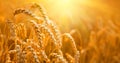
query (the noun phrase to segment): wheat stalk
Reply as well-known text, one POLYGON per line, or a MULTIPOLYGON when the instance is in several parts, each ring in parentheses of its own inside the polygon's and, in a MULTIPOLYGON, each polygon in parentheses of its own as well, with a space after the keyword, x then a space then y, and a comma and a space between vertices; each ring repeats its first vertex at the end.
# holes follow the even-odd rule
POLYGON ((55 63, 53 62, 58 63, 69 63, 66 61, 67 60, 62 57, 64 56, 59 55, 56 53, 52 53, 50 54, 51 60, 51 62, 55 63))
POLYGON ((43 49, 43 44, 41 32, 39 29, 39 28, 38 24, 34 21, 30 21, 30 23, 32 23, 34 27, 36 34, 37 37, 39 41, 41 49, 42 47, 43 49))
POLYGON ((28 48, 31 52, 35 61, 35 63, 40 63, 40 62, 36 53, 32 47, 30 46, 28 46, 28 48))
POLYGON ((67 58, 69 63, 75 63, 75 60, 70 54, 66 53, 65 56, 66 54, 66 58, 67 58))
POLYGON ((61 34, 58 28, 57 29, 57 25, 56 25, 50 20, 46 14, 42 5, 39 5, 35 3, 31 6, 33 6, 37 7, 40 11, 42 15, 43 19, 44 17, 44 23, 45 21, 44 25, 48 26, 53 32, 54 35, 56 39, 58 44, 60 45, 58 46, 62 46, 61 42, 62 44, 61 40, 61 36, 60 38, 61 34))
POLYGON ((20 9, 16 9, 14 13, 13 12, 14 16, 15 16, 21 13, 23 13, 34 18, 39 21, 41 21, 39 20, 43 21, 43 19, 39 17, 34 14, 29 10, 28 10, 21 8, 20 9))
POLYGON ((77 49, 74 39, 72 37, 69 33, 65 33, 62 35, 69 39, 72 45, 73 51, 74 53, 75 63, 78 63, 79 61, 80 53, 77 49))
POLYGON ((12 37, 16 37, 17 36, 16 31, 16 29, 15 31, 16 27, 15 23, 11 22, 13 21, 7 20, 7 22, 10 28, 10 32, 12 36, 12 37))

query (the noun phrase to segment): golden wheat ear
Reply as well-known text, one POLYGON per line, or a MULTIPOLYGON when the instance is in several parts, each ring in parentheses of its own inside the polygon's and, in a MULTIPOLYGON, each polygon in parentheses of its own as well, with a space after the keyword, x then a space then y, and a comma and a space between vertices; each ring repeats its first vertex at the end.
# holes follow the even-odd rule
MULTIPOLYGON (((75 42, 75 41, 71 35, 69 34, 71 33, 64 33, 62 36, 65 38, 63 39, 67 41, 66 45, 68 43, 70 43, 71 46, 73 51, 70 52, 74 52, 71 54, 73 55, 75 59, 75 63, 79 63, 80 53, 77 49, 75 42), (66 40, 67 39, 69 40, 66 40)), ((65 43, 62 44, 64 45, 65 43)), ((69 47, 70 47, 70 46, 69 45, 69 47)), ((64 49, 64 48, 63 47, 63 49, 64 49)))
POLYGON ((21 8, 17 9, 16 9, 13 14, 15 16, 22 13, 27 15, 33 18, 38 21, 43 21, 43 19, 42 18, 35 15, 34 13, 27 9, 28 10, 21 8))
POLYGON ((32 23, 32 27, 33 26, 36 33, 36 35, 40 44, 40 50, 41 48, 40 53, 41 55, 43 60, 46 62, 49 62, 50 61, 47 56, 45 52, 44 47, 43 40, 41 39, 43 39, 41 34, 41 30, 39 28, 38 24, 33 20, 32 20, 28 22, 32 23))
POLYGON ((33 3, 31 7, 38 8, 40 12, 41 13, 43 18, 44 18, 44 25, 48 27, 49 27, 50 31, 51 30, 55 37, 56 41, 60 48, 61 46, 62 48, 62 41, 61 43, 62 39, 61 41, 61 35, 60 31, 55 23, 52 22, 47 15, 43 6, 35 3, 33 3))
MULTIPOLYGON (((43 18, 44 18, 45 21, 47 21, 49 20, 48 16, 47 16, 45 11, 43 10, 45 10, 43 6, 36 3, 33 3, 31 6, 31 7, 38 8, 40 12, 41 13, 43 18)), ((49 22, 45 22, 47 23, 49 22)))
POLYGON ((17 36, 16 29, 16 25, 13 21, 7 20, 6 22, 8 25, 10 29, 11 38, 12 37, 16 37, 17 36))
POLYGON ((33 57, 35 61, 35 63, 40 63, 39 59, 36 53, 32 47, 30 46, 28 46, 28 48, 32 54, 33 57))
POLYGON ((41 30, 40 32, 38 24, 34 21, 32 20, 28 22, 32 23, 33 28, 34 27, 36 34, 37 37, 39 41, 40 45, 41 49, 42 48, 44 47, 42 39, 41 30))
POLYGON ((54 63, 54 62, 57 63, 68 63, 64 57, 60 55, 59 55, 56 53, 52 53, 50 54, 51 62, 54 63))
POLYGON ((71 36, 73 37, 76 43, 76 46, 79 51, 83 48, 81 47, 84 47, 84 42, 83 44, 82 36, 79 30, 75 29, 74 29, 70 31, 71 36))
POLYGON ((17 35, 18 37, 23 40, 26 40, 27 36, 27 31, 26 27, 24 23, 20 23, 16 25, 17 27, 16 26, 17 31, 16 29, 17 35))

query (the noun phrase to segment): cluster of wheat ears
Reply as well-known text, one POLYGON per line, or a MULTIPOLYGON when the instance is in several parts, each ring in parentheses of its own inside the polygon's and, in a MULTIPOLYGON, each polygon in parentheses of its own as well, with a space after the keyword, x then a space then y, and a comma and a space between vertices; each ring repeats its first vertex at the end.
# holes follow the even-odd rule
POLYGON ((88 42, 86 46, 82 46, 85 45, 84 40, 83 41, 80 32, 76 30, 73 30, 69 33, 61 33, 58 27, 54 22, 49 19, 44 10, 43 7, 37 4, 33 4, 29 7, 35 9, 37 9, 41 14, 41 16, 39 16, 33 13, 31 10, 23 8, 16 9, 14 13, 13 12, 14 17, 22 13, 30 17, 25 19, 27 19, 27 20, 23 22, 22 20, 20 23, 16 23, 15 19, 11 20, 7 19, 4 23, 0 25, 0 63, 119 63, 120 61, 120 53, 119 55, 120 49, 119 51, 120 45, 120 32, 119 27, 112 23, 111 22, 111 27, 106 27, 97 32, 94 31, 90 32, 89 42, 88 42))

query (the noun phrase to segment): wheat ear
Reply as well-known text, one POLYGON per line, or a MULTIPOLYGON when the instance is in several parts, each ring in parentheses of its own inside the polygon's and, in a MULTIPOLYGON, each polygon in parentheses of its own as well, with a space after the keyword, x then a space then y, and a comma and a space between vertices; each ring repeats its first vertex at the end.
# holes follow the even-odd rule
POLYGON ((72 45, 73 50, 75 54, 74 56, 75 60, 75 63, 79 63, 80 52, 78 51, 74 40, 72 36, 68 33, 64 33, 63 36, 67 36, 65 37, 68 38, 70 41, 72 45))
POLYGON ((23 13, 32 17, 36 19, 36 20, 40 20, 43 21, 43 19, 39 17, 34 14, 29 10, 24 9, 22 8, 18 8, 20 9, 16 9, 14 13, 14 16, 19 15, 17 14, 23 13))
POLYGON ((34 6, 38 8, 41 13, 43 18, 44 18, 45 25, 47 26, 51 26, 50 29, 52 29, 54 35, 56 40, 57 40, 57 45, 58 43, 61 48, 62 45, 62 43, 61 40, 62 42, 61 38, 61 34, 58 28, 57 29, 57 25, 54 24, 56 23, 54 23, 50 20, 49 19, 48 15, 47 17, 45 10, 44 12, 44 7, 41 5, 39 5, 35 3, 31 6, 34 6))
POLYGON ((43 44, 41 32, 39 29, 39 28, 38 24, 34 21, 31 20, 30 23, 32 23, 34 27, 36 34, 37 37, 39 41, 40 45, 40 46, 42 49, 44 45, 43 44))
POLYGON ((36 53, 32 47, 30 46, 28 46, 28 48, 31 52, 35 61, 35 63, 40 63, 39 59, 36 53))

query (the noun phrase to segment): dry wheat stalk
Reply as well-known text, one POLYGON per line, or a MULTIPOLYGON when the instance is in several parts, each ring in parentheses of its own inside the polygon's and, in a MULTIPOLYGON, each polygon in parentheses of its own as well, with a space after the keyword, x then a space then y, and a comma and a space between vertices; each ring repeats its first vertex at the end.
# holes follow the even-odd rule
POLYGON ((77 52, 77 50, 75 42, 71 35, 68 33, 64 33, 63 36, 64 36, 70 40, 72 44, 72 47, 75 53, 77 52))
POLYGON ((52 49, 48 49, 52 52, 56 52, 61 55, 63 55, 59 47, 61 45, 58 45, 55 38, 53 34, 49 29, 48 27, 47 29, 47 27, 43 25, 39 25, 40 29, 42 30, 43 28, 45 35, 46 33, 49 37, 50 35, 51 42, 52 40, 52 45, 49 45, 55 48, 51 50, 52 49))
POLYGON ((35 61, 35 63, 40 63, 39 59, 36 53, 32 47, 30 46, 28 46, 28 48, 31 52, 35 61))
POLYGON ((75 59, 69 54, 67 53, 65 54, 67 59, 69 63, 75 63, 75 59))
POLYGON ((41 49, 42 48, 44 47, 42 39, 41 30, 40 32, 38 24, 34 21, 30 21, 30 23, 32 23, 34 27, 36 34, 37 37, 39 41, 41 49))
POLYGON ((40 46, 32 40, 31 39, 27 39, 27 44, 29 41, 29 45, 33 46, 39 49, 40 49, 40 46))
POLYGON ((65 60, 63 56, 59 55, 56 53, 51 53, 50 55, 51 59, 51 62, 56 63, 68 63, 66 60, 66 58, 65 60))
POLYGON ((55 46, 57 45, 56 40, 53 34, 49 29, 48 27, 47 29, 47 27, 43 25, 39 25, 39 28, 44 30, 47 35, 48 33, 48 36, 50 36, 52 41, 55 46))
POLYGON ((42 59, 44 60, 41 60, 47 62, 45 63, 50 63, 50 61, 44 50, 40 50, 40 54, 42 59))
POLYGON ((46 17, 46 14, 43 9, 42 5, 39 5, 35 3, 33 3, 31 7, 35 7, 38 8, 41 13, 43 18, 44 18, 46 24, 47 23, 48 24, 47 20, 48 21, 49 20, 47 15, 46 17))
POLYGON ((21 59, 21 50, 20 45, 16 45, 16 49, 17 59, 17 63, 21 63, 22 62, 21 59))
POLYGON ((39 17, 34 14, 29 10, 28 10, 21 8, 20 9, 16 9, 14 13, 14 17, 15 16, 18 14, 23 13, 32 17, 39 21, 41 21, 39 20, 43 21, 43 19, 39 17))
POLYGON ((59 47, 62 47, 62 43, 61 40, 62 42, 61 35, 61 34, 58 28, 57 29, 57 25, 56 25, 51 21, 49 25, 51 26, 51 30, 52 30, 55 37, 57 41, 57 45, 58 43, 59 47))
POLYGON ((16 25, 16 29, 18 29, 16 31, 19 38, 25 40, 27 36, 27 31, 25 26, 24 23, 20 23, 16 25))
POLYGON ((8 24, 10 28, 10 32, 12 36, 12 37, 16 37, 17 36, 16 32, 15 28, 16 30, 16 26, 12 21, 8 20, 7 19, 7 24, 8 24))
POLYGON ((59 44, 60 47, 62 46, 62 43, 61 43, 61 37, 60 38, 61 34, 58 28, 57 28, 57 25, 55 25, 55 23, 54 23, 50 20, 46 14, 43 7, 42 7, 42 5, 39 5, 35 3, 32 6, 37 7, 40 11, 44 19, 44 21, 45 22, 44 25, 48 26, 52 31, 57 41, 57 42, 59 44), (50 26, 50 27, 49 27, 50 26))
POLYGON ((79 61, 80 53, 77 49, 74 39, 72 37, 69 33, 65 33, 62 35, 69 39, 72 45, 73 51, 74 53, 75 63, 78 63, 79 61))
MULTIPOLYGON (((46 63, 49 63, 51 61, 48 58, 44 50, 39 47, 37 44, 33 44, 33 42, 30 40, 27 41, 27 44, 29 42, 30 43, 27 48, 32 48, 31 51, 34 50, 31 46, 34 46, 38 48, 38 53, 36 52, 36 54, 39 54, 42 59, 42 61, 45 61, 46 63), (31 45, 30 47, 29 45, 31 45)), ((36 49, 37 50, 37 49, 36 49)), ((34 52, 34 51, 33 51, 34 52)), ((37 60, 36 61, 37 61, 37 60)), ((40 61, 41 62, 41 61, 40 61)))
MULTIPOLYGON (((31 46, 35 46, 36 48, 38 48, 38 53, 36 52, 36 54, 39 54, 42 59, 42 61, 45 61, 46 63, 49 63, 51 61, 48 58, 44 50, 40 48, 40 46, 37 45, 37 44, 33 44, 33 42, 31 40, 27 40, 27 44, 29 42, 30 44, 28 45, 28 48, 29 48, 29 45, 32 45, 30 46, 33 49, 31 46)), ((37 50, 37 49, 36 50, 37 50)))

